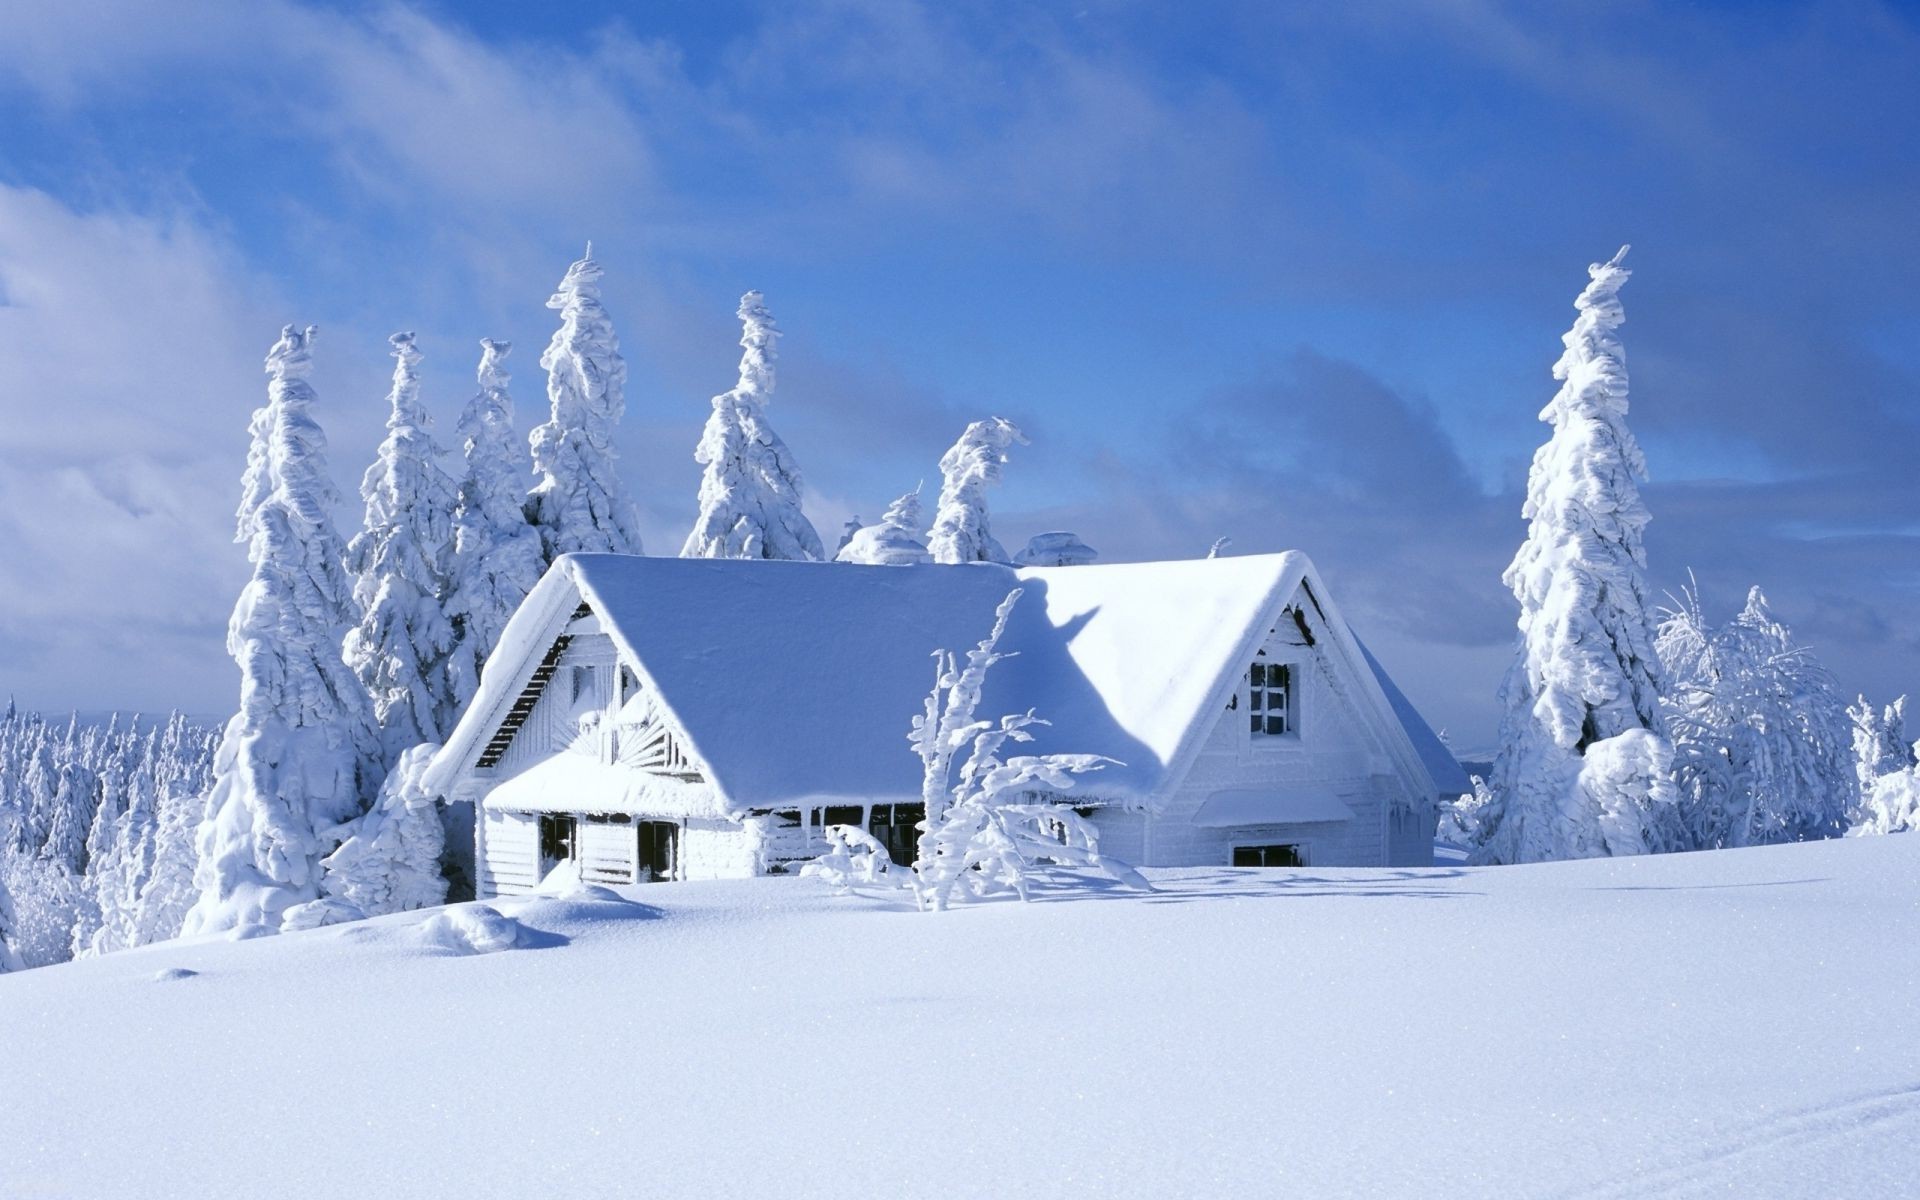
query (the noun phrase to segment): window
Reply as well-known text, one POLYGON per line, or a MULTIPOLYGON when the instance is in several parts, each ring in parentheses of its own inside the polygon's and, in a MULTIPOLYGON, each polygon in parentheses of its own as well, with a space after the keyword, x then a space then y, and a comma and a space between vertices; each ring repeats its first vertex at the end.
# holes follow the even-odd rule
POLYGON ((589 665, 575 665, 571 671, 572 686, 571 698, 577 706, 580 701, 591 696, 594 690, 594 668, 589 665))
POLYGON ((636 876, 636 882, 658 881, 672 879, 675 868, 678 827, 671 821, 643 821, 638 822, 638 858, 636 876))
POLYGON ((640 691, 639 681, 632 670, 625 665, 621 665, 619 669, 619 701, 623 705, 640 691))
POLYGON ((1304 848, 1297 844, 1278 844, 1274 845, 1237 846, 1232 849, 1232 865, 1236 867, 1258 867, 1273 868, 1306 866, 1304 848))
POLYGON ((869 833, 887 849, 891 860, 896 866, 911 866, 916 855, 920 833, 918 825, 926 817, 923 803, 889 805, 880 804, 873 807, 868 826, 869 833))
POLYGON ((541 871, 543 875, 552 865, 572 858, 577 841, 575 820, 572 815, 547 813, 539 817, 539 837, 541 864, 541 871))
POLYGON ((1266 662, 1262 659, 1255 662, 1250 669, 1249 714, 1251 733, 1256 736, 1277 736, 1295 732, 1296 724, 1293 703, 1293 690, 1290 665, 1266 662))
POLYGON ((841 825, 859 827, 863 824, 865 813, 862 806, 829 806, 816 811, 817 827, 824 828, 828 826, 841 825))

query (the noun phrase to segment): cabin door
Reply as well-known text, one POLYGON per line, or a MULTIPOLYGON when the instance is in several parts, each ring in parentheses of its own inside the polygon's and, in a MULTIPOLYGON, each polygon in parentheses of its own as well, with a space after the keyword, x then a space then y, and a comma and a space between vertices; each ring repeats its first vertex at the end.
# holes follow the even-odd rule
POLYGON ((578 842, 578 832, 575 818, 572 814, 544 813, 539 818, 539 846, 540 856, 539 877, 543 879, 557 865, 576 857, 578 842))
POLYGON ((637 825, 639 846, 635 882, 663 881, 673 879, 678 855, 678 827, 674 822, 658 821, 639 821, 637 825))

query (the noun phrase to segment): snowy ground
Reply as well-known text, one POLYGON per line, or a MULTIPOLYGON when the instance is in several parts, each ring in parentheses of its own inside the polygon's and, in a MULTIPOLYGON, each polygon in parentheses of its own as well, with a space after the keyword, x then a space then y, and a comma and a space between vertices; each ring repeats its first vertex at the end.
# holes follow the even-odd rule
POLYGON ((642 901, 545 899, 507 907, 528 929, 522 948, 469 956, 454 922, 421 914, 243 943, 177 944, 0 978, 0 1190, 6 1196, 1142 1196, 1885 1196, 1911 1193, 1920 1177, 1920 835, 1770 849, 1502 869, 1155 872, 1159 894, 1054 898, 924 915, 826 897, 809 881, 657 885, 627 892, 642 901))

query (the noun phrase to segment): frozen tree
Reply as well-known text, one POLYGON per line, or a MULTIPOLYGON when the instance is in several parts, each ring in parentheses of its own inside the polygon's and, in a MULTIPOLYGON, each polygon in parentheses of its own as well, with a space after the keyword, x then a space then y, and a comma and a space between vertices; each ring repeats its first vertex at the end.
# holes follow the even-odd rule
POLYGON ((959 439, 939 460, 944 482, 927 544, 935 562, 958 563, 981 561, 1006 562, 1006 552, 991 535, 985 492, 987 485, 999 481, 1008 448, 1015 443, 1026 444, 1026 439, 1012 423, 998 417, 971 423, 959 439))
POLYGON ((82 755, 70 752, 70 758, 57 769, 55 790, 46 840, 40 850, 40 856, 56 863, 70 873, 78 875, 84 872, 87 864, 87 840, 99 801, 98 782, 82 755))
POLYGON ((1539 415, 1554 431, 1534 457, 1523 514, 1530 522, 1528 536, 1503 577, 1519 602, 1519 647, 1499 696, 1505 709, 1478 859, 1503 863, 1643 852, 1648 828, 1672 794, 1643 769, 1660 754, 1643 740, 1596 757, 1595 747, 1632 732, 1664 738, 1660 670, 1647 603, 1643 533, 1649 517, 1636 485, 1645 475, 1644 457, 1626 424, 1628 377, 1617 330, 1625 318, 1617 294, 1630 273, 1621 265, 1625 247, 1611 261, 1589 267, 1590 283, 1575 303, 1578 314, 1553 373, 1563 386, 1539 415))
POLYGON ((479 391, 468 404, 458 425, 466 464, 453 523, 454 545, 447 610, 456 643, 447 660, 454 709, 463 709, 477 690, 483 668, 507 622, 539 578, 544 565, 539 533, 526 522, 525 482, 532 468, 513 430, 513 409, 504 362, 512 344, 484 338, 478 372, 479 391))
POLYGON ((914 491, 901 496, 890 505, 879 523, 856 530, 841 548, 836 557, 839 562, 872 565, 909 565, 931 562, 931 556, 918 531, 922 528, 921 488, 917 486, 914 491))
POLYGON ((1772 614, 1756 586, 1739 616, 1716 629, 1702 616, 1696 591, 1688 590, 1679 605, 1664 614, 1657 645, 1670 682, 1664 705, 1674 748, 1674 771, 1680 797, 1663 840, 1670 849, 1709 849, 1834 836, 1842 831, 1860 793, 1853 766, 1852 729, 1833 679, 1772 614))
POLYGON ((801 478, 790 452, 768 422, 766 408, 774 393, 778 330, 760 292, 751 291, 742 296, 737 313, 743 325, 738 382, 732 390, 713 397, 711 413, 693 457, 705 467, 699 492, 699 513, 680 555, 689 558, 750 558, 819 561, 826 557, 819 537, 800 507, 801 478))
POLYGON ((372 699, 374 718, 381 728, 383 768, 391 765, 407 747, 441 740, 457 713, 445 669, 454 634, 442 606, 451 586, 447 575, 455 485, 437 463, 442 452, 429 433, 430 420, 420 402, 419 355, 412 333, 402 332, 389 338, 396 364, 389 396, 388 432, 361 483, 365 512, 363 529, 347 546, 346 566, 354 574, 353 591, 360 622, 345 635, 344 655, 372 699))
POLYGON ((1043 800, 1074 787, 1074 776, 1099 769, 1113 761, 1100 755, 1076 754, 1000 757, 1005 744, 1031 742, 1030 728, 1047 723, 1030 711, 985 721, 976 716, 988 670, 1009 655, 996 649, 1022 589, 1013 589, 999 605, 991 632, 961 662, 949 651, 935 651, 936 679, 920 716, 914 718, 909 739, 923 766, 922 796, 926 814, 914 868, 913 887, 921 909, 935 911, 948 907, 957 891, 970 897, 1007 889, 1026 899, 1029 879, 1042 863, 1098 868, 1129 885, 1146 886, 1130 867, 1099 855, 1095 829, 1066 806, 1043 800), (963 750, 968 751, 955 777, 953 760, 963 750))
POLYGON ((1097 559, 1097 553, 1070 531, 1043 532, 1031 538, 1027 546, 1015 556, 1014 563, 1023 566, 1053 567, 1088 565, 1097 559))
POLYGON ((1905 695, 1878 711, 1862 695, 1847 711, 1851 723, 1856 775, 1863 795, 1869 794, 1880 777, 1915 766, 1915 749, 1907 737, 1905 725, 1905 695))
MULTIPOLYGON (((0 974, 23 969, 24 963, 13 947, 17 920, 7 885, 8 872, 0 868, 0 974)), ((0 857, 11 852, 0 848, 0 857)))
POLYGON ((600 299, 601 268, 592 258, 589 244, 586 256, 572 264, 547 306, 560 312, 561 323, 539 363, 547 372, 551 418, 530 434, 533 467, 538 479, 528 498, 529 518, 542 537, 545 562, 569 552, 641 553, 637 516, 619 479, 613 437, 625 408, 626 369, 612 325, 600 299))
POLYGON ((865 830, 853 825, 828 825, 821 831, 827 850, 817 858, 802 865, 798 872, 800 876, 819 879, 837 894, 849 894, 862 885, 891 889, 900 885, 892 866, 887 848, 865 830))
POLYGON ((448 888, 439 868, 445 839, 435 796, 423 787, 422 777, 439 745, 430 744, 409 748, 389 775, 373 808, 359 821, 356 830, 324 861, 326 896, 369 917, 443 904, 448 888))
POLYGON ((288 326, 268 355, 269 400, 251 424, 255 442, 244 487, 239 533, 248 545, 253 575, 238 599, 229 627, 228 647, 241 671, 240 709, 228 724, 214 763, 215 778, 197 840, 199 897, 185 920, 184 932, 195 935, 243 926, 277 930, 285 907, 318 896, 320 859, 332 849, 341 823, 358 815, 378 773, 379 741, 364 690, 340 654, 352 604, 341 542, 330 515, 336 494, 325 464, 325 438, 311 411, 317 397, 309 383, 313 332, 288 326))
MULTIPOLYGON (((1877 776, 1866 790, 1848 835, 1856 836, 1920 830, 1920 768, 1910 765, 1877 776)), ((1920 749, 1910 745, 1909 751, 1920 749)))

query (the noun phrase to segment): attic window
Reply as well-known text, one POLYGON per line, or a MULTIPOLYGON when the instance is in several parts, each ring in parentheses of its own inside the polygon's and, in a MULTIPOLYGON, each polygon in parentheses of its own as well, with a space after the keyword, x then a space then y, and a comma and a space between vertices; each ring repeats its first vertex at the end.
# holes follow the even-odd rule
POLYGON ((1296 732, 1296 723, 1293 704, 1293 688, 1290 664, 1268 663, 1263 657, 1255 661, 1250 670, 1249 703, 1250 732, 1255 737, 1281 736, 1296 732))
POLYGON ((631 669, 623 664, 619 669, 619 701, 623 704, 634 696, 640 689, 639 681, 631 669))

